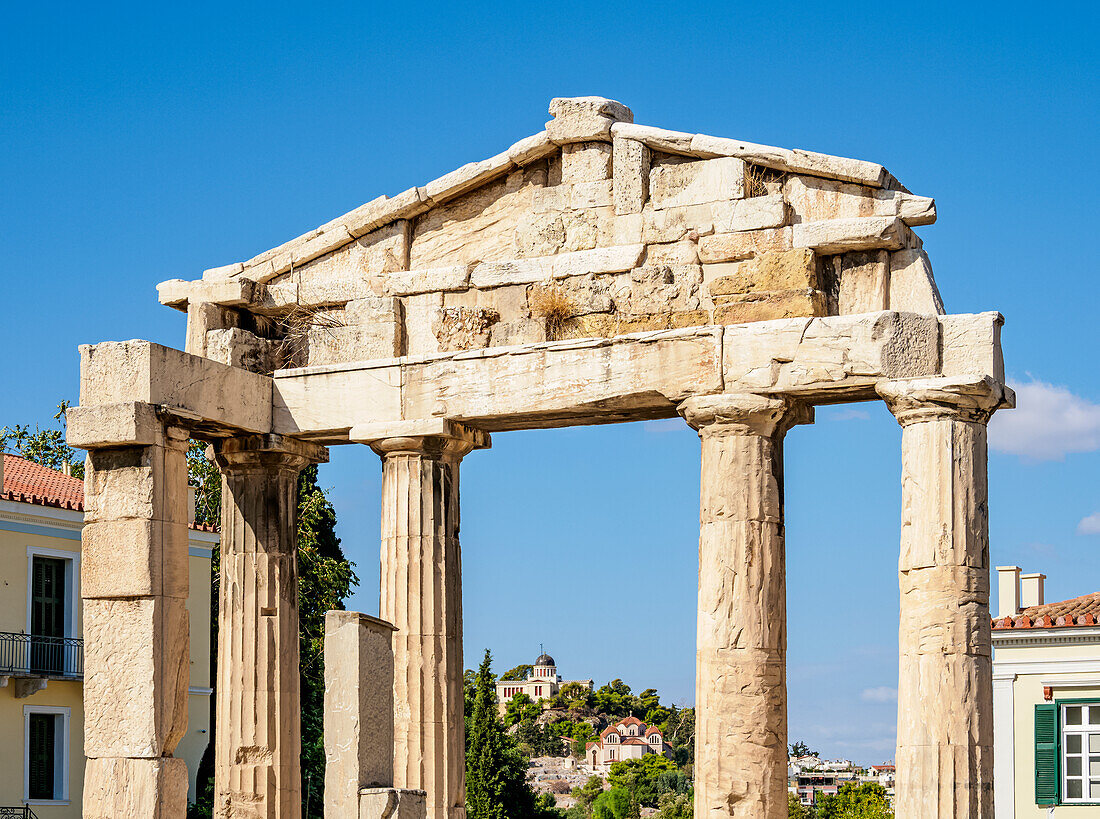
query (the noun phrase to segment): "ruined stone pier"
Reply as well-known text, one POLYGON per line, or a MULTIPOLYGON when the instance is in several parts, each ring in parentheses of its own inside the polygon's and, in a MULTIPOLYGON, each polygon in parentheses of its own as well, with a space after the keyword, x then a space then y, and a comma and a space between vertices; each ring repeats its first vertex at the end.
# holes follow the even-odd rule
POLYGON ((84 597, 87 650, 85 817, 183 819, 185 772, 171 754, 181 733, 186 679, 185 557, 184 448, 188 436, 211 442, 224 478, 216 816, 297 817, 300 792, 293 486, 298 469, 326 458, 325 446, 353 444, 382 471, 380 620, 349 614, 330 619, 329 759, 328 819, 396 816, 464 819, 462 624, 459 473, 461 461, 495 432, 683 417, 701 439, 695 816, 770 819, 786 816, 786 632, 783 442, 788 428, 811 422, 815 405, 884 400, 903 428, 897 801, 904 819, 988 819, 992 809, 987 500, 985 423, 1014 399, 1004 382, 999 313, 946 314, 916 227, 935 221, 935 202, 911 193, 877 163, 636 125, 629 109, 611 99, 554 99, 547 128, 494 156, 392 197, 381 197, 255 258, 159 285, 161 302, 187 313, 186 353, 137 340, 81 348, 81 397, 69 420, 70 442, 89 451, 84 597), (386 737, 381 756, 364 753, 365 735, 386 737))

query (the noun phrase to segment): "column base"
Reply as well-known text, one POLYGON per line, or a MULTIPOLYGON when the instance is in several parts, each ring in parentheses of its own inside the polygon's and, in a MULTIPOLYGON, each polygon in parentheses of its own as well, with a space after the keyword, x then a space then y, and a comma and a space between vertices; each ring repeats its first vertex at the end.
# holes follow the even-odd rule
MULTIPOLYGON (((391 788, 366 788, 359 791, 359 807, 357 819, 424 819, 427 815, 426 792, 422 790, 415 790, 391 788)), ((464 815, 456 819, 465 819, 464 815)))
POLYGON ((148 819, 186 819, 188 772, 185 760, 177 758, 132 759, 128 758, 88 759, 85 767, 82 817, 86 819, 121 819, 125 817, 148 819))

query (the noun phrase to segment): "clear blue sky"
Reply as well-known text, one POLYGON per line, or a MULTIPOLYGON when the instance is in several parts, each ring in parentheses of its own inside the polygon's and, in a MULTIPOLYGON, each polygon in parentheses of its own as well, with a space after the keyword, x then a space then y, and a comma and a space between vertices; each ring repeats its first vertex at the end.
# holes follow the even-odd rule
MULTIPOLYGON (((48 420, 57 401, 77 398, 77 343, 138 337, 182 347, 184 318, 156 304, 155 283, 252 256, 383 193, 394 193, 486 156, 541 128, 552 96, 599 94, 624 101, 637 122, 880 161, 916 193, 936 197, 941 221, 921 230, 949 311, 1003 311, 1007 369, 1027 400, 995 432, 998 451, 991 456, 992 560, 1047 573, 1050 599, 1100 590, 1100 389, 1097 359, 1098 19, 1092 4, 643 4, 428 4, 183 4, 6 4, 0 39, 0 277, 0 425, 48 420)), ((620 678, 682 703, 692 702, 699 443, 689 430, 661 424, 495 435, 494 448, 468 457, 462 475, 467 663, 491 646, 500 670, 532 660, 543 642, 567 677, 620 678)), ((817 425, 793 430, 787 446, 790 733, 827 753, 875 763, 892 756, 895 715, 900 432, 881 405, 820 410, 817 425)), ((344 545, 363 579, 352 605, 376 613, 379 463, 367 449, 342 448, 321 476, 334 491, 344 545)))

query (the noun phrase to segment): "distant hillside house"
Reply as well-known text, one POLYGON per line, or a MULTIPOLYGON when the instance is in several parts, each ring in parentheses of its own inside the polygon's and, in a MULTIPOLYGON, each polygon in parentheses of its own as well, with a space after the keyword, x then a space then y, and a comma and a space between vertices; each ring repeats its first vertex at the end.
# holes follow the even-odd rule
POLYGON ((609 727, 601 733, 599 741, 586 743, 586 760, 593 768, 607 770, 615 762, 623 760, 638 759, 647 754, 672 755, 672 749, 664 740, 662 732, 654 726, 650 727, 636 717, 630 716, 609 727))
POLYGON ((593 680, 565 681, 558 675, 555 660, 549 655, 544 653, 537 658, 532 670, 526 679, 521 681, 502 680, 496 683, 497 698, 502 714, 511 699, 520 694, 525 694, 534 701, 550 698, 557 694, 562 686, 574 682, 591 689, 593 685, 593 680))

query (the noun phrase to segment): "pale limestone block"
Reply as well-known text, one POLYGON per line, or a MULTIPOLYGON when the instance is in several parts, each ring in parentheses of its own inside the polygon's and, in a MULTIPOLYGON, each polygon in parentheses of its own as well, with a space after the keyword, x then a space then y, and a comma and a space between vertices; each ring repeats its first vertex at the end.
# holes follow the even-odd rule
POLYGON ((637 265, 645 252, 645 247, 641 245, 627 245, 564 253, 554 256, 513 260, 506 262, 483 263, 475 266, 471 274, 471 287, 486 288, 529 283, 592 273, 611 273, 629 270, 637 265))
POLYGON ((288 275, 264 285, 258 286, 254 302, 251 308, 260 311, 280 311, 298 304, 299 298, 298 282, 290 279, 288 275))
POLYGON ((599 245, 610 245, 617 244, 612 238, 614 210, 609 206, 564 212, 562 217, 565 239, 562 249, 567 252, 593 249, 599 245))
POLYGON ((542 342, 547 340, 545 322, 535 318, 519 318, 508 321, 503 321, 493 324, 490 331, 490 346, 508 346, 542 342))
POLYGON ((437 339, 440 350, 446 352, 483 348, 488 346, 491 328, 500 318, 498 313, 494 310, 482 308, 454 307, 444 307, 433 322, 432 330, 437 339))
POLYGON ((918 196, 899 191, 890 191, 897 215, 910 226, 933 224, 936 220, 937 216, 935 200, 931 198, 918 196))
POLYGON ((658 210, 645 209, 642 214, 642 241, 648 244, 678 241, 692 235, 701 236, 712 234, 714 230, 713 214, 710 204, 658 210))
POLYGON ((188 282, 178 279, 171 280, 157 284, 158 298, 161 304, 182 309, 191 301, 208 302, 225 306, 239 306, 251 303, 255 281, 242 277, 227 279, 220 278, 188 282))
POLYGON ((745 163, 737 158, 722 158, 718 159, 658 165, 650 170, 650 200, 654 209, 659 210, 672 207, 681 207, 743 198, 745 194, 745 163))
POLYGON ((757 292, 717 297, 714 312, 714 324, 735 324, 783 319, 799 316, 825 316, 825 301, 823 292, 808 289, 766 292, 757 292))
MULTIPOLYGON (((562 250, 566 240, 566 231, 563 212, 549 211, 540 213, 533 213, 526 216, 521 220, 515 232, 515 247, 517 255, 521 257, 539 257, 553 255, 562 250)), ((559 191, 560 187, 549 190, 559 191)))
POLYGON ((874 187, 885 187, 889 175, 881 165, 865 161, 827 155, 794 148, 792 152, 791 171, 801 172, 864 184, 874 187))
POLYGON ((295 278, 299 283, 299 303, 311 306, 340 303, 370 294, 370 280, 394 271, 404 270, 409 267, 409 247, 411 228, 409 220, 398 220, 377 229, 356 239, 352 239, 325 255, 308 262, 296 264, 294 268, 295 278))
POLYGON ((575 209, 611 206, 614 202, 612 186, 614 182, 610 179, 587 182, 580 182, 572 184, 570 192, 570 206, 575 209))
POLYGON ((700 260, 705 263, 736 261, 751 258, 759 253, 773 251, 787 251, 792 249, 792 227, 733 233, 720 233, 704 236, 700 239, 700 260))
POLYGON ((496 262, 477 263, 472 269, 470 282, 472 287, 481 288, 499 287, 507 285, 529 283, 546 280, 552 278, 552 257, 547 256, 496 262))
POLYGON ((82 530, 80 585, 82 599, 165 596, 187 601, 189 588, 188 561, 188 531, 186 521, 170 522, 161 520, 126 519, 87 523, 82 530))
POLYGON ((873 216, 800 223, 793 226, 792 240, 795 247, 809 247, 821 254, 827 254, 876 249, 898 250, 906 246, 907 228, 899 218, 873 216))
POLYGON ((637 125, 632 123, 618 122, 612 126, 612 133, 615 140, 621 139, 634 142, 638 142, 650 149, 675 154, 691 154, 691 142, 695 135, 648 126, 637 125))
POLYGON ((176 308, 185 309, 191 297, 191 282, 180 279, 173 279, 157 284, 158 300, 160 304, 176 308))
POLYGON ((90 599, 83 602, 85 650, 84 711, 84 754, 90 758, 117 757, 153 759, 170 755, 186 731, 189 676, 189 622, 184 600, 165 597, 141 597, 124 599, 90 599))
POLYGON ((846 253, 840 258, 840 268, 839 313, 843 315, 883 311, 889 308, 890 272, 890 254, 884 250, 846 253))
POLYGON ((650 265, 699 265, 698 244, 691 241, 679 241, 666 244, 654 244, 647 246, 645 264, 650 265))
POLYGON ((897 216, 909 225, 931 224, 936 220, 935 200, 902 192, 814 177, 794 175, 788 178, 783 189, 797 222, 811 222, 835 219, 877 216, 897 216))
POLYGON ((616 214, 621 215, 640 213, 648 196, 650 167, 650 150, 645 144, 631 139, 615 138, 613 145, 613 160, 614 201, 616 214))
POLYGON ((506 151, 491 158, 477 162, 469 163, 427 184, 422 187, 423 194, 434 204, 440 203, 482 186, 493 179, 506 173, 514 167, 508 152, 506 151))
POLYGON ((421 188, 413 187, 392 197, 381 196, 340 217, 325 225, 322 229, 337 230, 342 229, 354 237, 362 236, 397 220, 409 219, 426 211, 430 206, 421 188))
POLYGON ((789 170, 793 154, 790 150, 732 139, 698 134, 692 137, 689 152, 693 155, 712 158, 723 157, 736 157, 752 163, 780 170, 789 170))
POLYGON ((562 146, 562 184, 593 182, 611 178, 612 162, 612 146, 604 142, 595 142, 591 143, 575 143, 562 146))
POLYGON ((407 269, 428 268, 458 264, 504 260, 514 256, 513 231, 531 211, 535 192, 544 188, 546 183, 546 169, 535 164, 508 174, 430 210, 415 222, 407 269))
POLYGON ((600 97, 578 97, 574 98, 555 98, 550 102, 549 111, 553 119, 545 125, 549 138, 554 142, 560 144, 598 140, 610 141, 611 127, 617 121, 633 122, 633 115, 630 109, 618 102, 600 97))
POLYGON ((239 275, 243 272, 244 267, 243 263, 238 262, 204 270, 202 276, 203 280, 213 280, 229 278, 239 275))
POLYGON ((187 505, 186 434, 179 430, 180 439, 164 440, 149 446, 131 446, 91 450, 88 459, 89 470, 85 477, 85 519, 87 523, 132 518, 187 523, 187 505))
POLYGON ((324 654, 325 658, 324 735, 326 760, 325 779, 325 811, 327 816, 354 816, 358 808, 360 788, 392 785, 393 773, 393 685, 394 675, 392 637, 394 629, 389 623, 356 612, 328 611, 325 620, 324 654))
POLYGON ((940 315, 945 313, 943 302, 935 283, 927 253, 918 249, 905 249, 890 254, 889 308, 893 310, 940 315))
POLYGON ((806 248, 782 252, 765 252, 751 259, 739 262, 704 265, 704 279, 708 284, 709 293, 713 297, 753 292, 792 290, 819 287, 814 253, 806 248))
POLYGON ((533 214, 556 213, 569 209, 571 186, 559 184, 552 187, 538 188, 533 192, 532 205, 533 214))
POLYGON ((280 342, 268 339, 260 338, 248 331, 238 328, 211 330, 207 332, 207 357, 217 362, 259 373, 270 373, 281 366, 280 342))
MULTIPOLYGON (((617 245, 634 244, 642 244, 643 216, 640 212, 624 215, 618 215, 614 218, 612 226, 612 243, 617 245)), ((675 238, 680 239, 683 234, 675 238)))
POLYGON ((765 196, 759 196, 713 204, 712 209, 715 233, 728 233, 781 227, 787 223, 787 206, 782 194, 772 194, 765 196))
POLYGON ((404 346, 405 354, 411 356, 421 356, 430 355, 440 352, 437 339, 431 328, 443 309, 443 293, 431 292, 403 298, 404 314, 404 346))
POLYGON ((938 320, 941 328, 943 357, 941 371, 944 376, 959 376, 969 373, 983 373, 991 375, 998 382, 1005 383, 1005 373, 1000 341, 1000 333, 1004 320, 998 312, 989 312, 975 315, 941 315, 938 320))
MULTIPOLYGON (((360 791, 359 812, 353 815, 360 819, 426 819, 427 813, 426 792, 422 790, 415 790, 391 788, 373 788, 360 791)), ((465 813, 456 811, 451 814, 457 819, 464 819, 465 813)))
POLYGON ((238 318, 234 311, 209 302, 195 300, 188 303, 187 308, 187 324, 185 340, 185 348, 188 353, 199 356, 207 356, 206 340, 208 331, 232 327, 237 324, 238 318))
POLYGON ((316 323, 308 329, 305 340, 304 360, 300 365, 310 366, 359 360, 396 357, 402 354, 403 332, 401 300, 391 297, 372 298, 350 301, 338 320, 345 324, 316 323))
POLYGON ((557 147, 550 139, 545 130, 515 143, 507 150, 507 156, 517 165, 522 166, 546 157, 556 151, 557 147))
POLYGON ((133 817, 145 819, 184 819, 187 811, 188 772, 185 760, 173 758, 141 759, 117 758, 91 758, 84 765, 82 812, 83 819, 119 819, 133 817))
POLYGON ((599 96, 584 96, 580 97, 555 98, 550 101, 548 113, 555 118, 594 115, 610 117, 616 121, 629 123, 633 123, 633 113, 629 108, 620 102, 599 96))
MULTIPOLYGON (((681 312, 698 309, 700 305, 699 293, 702 282, 702 271, 698 264, 666 264, 647 262, 646 266, 633 270, 628 277, 617 277, 610 290, 617 313, 647 316, 662 314, 668 317, 671 312, 681 312)), ((618 333, 633 332, 644 329, 656 329, 651 326, 640 327, 619 326, 618 333)), ((625 319, 619 323, 625 325, 625 319)))
POLYGON ((392 272, 385 277, 384 288, 387 295, 406 296, 437 291, 449 292, 465 290, 469 286, 470 266, 466 264, 392 272))
POLYGON ((157 418, 155 407, 144 403, 127 402, 123 404, 71 407, 66 414, 66 431, 67 443, 72 447, 89 450, 121 446, 147 446, 161 442, 163 434, 163 423, 157 418))
POLYGON ((210 421, 249 431, 266 432, 271 430, 271 381, 268 377, 225 365, 145 341, 125 341, 81 346, 81 377, 80 404, 84 406, 141 402, 179 410, 210 421))

